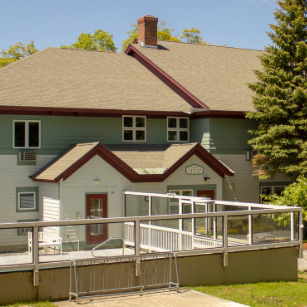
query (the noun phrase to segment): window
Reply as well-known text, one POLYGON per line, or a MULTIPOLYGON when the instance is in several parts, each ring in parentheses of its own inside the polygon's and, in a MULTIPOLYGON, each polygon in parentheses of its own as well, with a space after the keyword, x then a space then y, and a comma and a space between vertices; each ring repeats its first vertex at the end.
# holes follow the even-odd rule
POLYGON ((146 140, 146 117, 142 116, 123 116, 123 141, 141 142, 145 142, 146 140))
POLYGON ((36 207, 36 197, 35 192, 19 192, 18 195, 18 210, 34 210, 36 207))
POLYGON ((14 120, 13 123, 13 147, 16 148, 40 148, 40 121, 27 120, 25 121, 14 120))
POLYGON ((188 142, 189 140, 189 120, 188 118, 168 117, 167 120, 167 141, 170 142, 178 142, 176 141, 183 142, 188 142))
MULTIPOLYGON (((261 189, 261 195, 265 195, 266 196, 276 194, 278 196, 280 196, 283 191, 285 190, 285 186, 262 186, 261 189)), ((261 202, 262 204, 262 200, 261 198, 261 202)))
MULTIPOLYGON (((170 206, 169 210, 170 214, 179 214, 179 203, 178 199, 170 199, 170 206)), ((169 193, 175 193, 176 195, 189 196, 193 196, 193 190, 170 190, 169 193)), ((186 208, 184 207, 183 211, 185 211, 186 208)), ((182 212, 185 213, 192 213, 190 212, 182 212)))

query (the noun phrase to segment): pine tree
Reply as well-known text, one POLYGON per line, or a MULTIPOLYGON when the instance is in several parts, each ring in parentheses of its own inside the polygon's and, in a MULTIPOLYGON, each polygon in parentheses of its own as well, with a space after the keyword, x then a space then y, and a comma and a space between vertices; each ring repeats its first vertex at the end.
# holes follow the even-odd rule
POLYGON ((277 2, 279 7, 274 14, 277 25, 269 25, 272 30, 268 35, 274 44, 265 48, 265 53, 260 56, 263 71, 255 70, 258 82, 248 85, 255 93, 253 103, 257 111, 246 114, 247 118, 257 120, 259 124, 258 128, 250 132, 257 136, 250 141, 256 153, 252 162, 256 168, 255 176, 261 179, 272 177, 277 173, 281 172, 286 174, 288 178, 295 179, 302 175, 306 176, 307 172, 307 64, 306 56, 307 52, 306 40, 307 36, 307 0, 282 0, 277 2))

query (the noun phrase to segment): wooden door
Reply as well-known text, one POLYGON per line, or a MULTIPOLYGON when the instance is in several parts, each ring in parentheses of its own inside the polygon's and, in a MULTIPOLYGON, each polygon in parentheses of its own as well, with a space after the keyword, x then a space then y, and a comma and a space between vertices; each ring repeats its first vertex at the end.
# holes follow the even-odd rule
POLYGON ((202 191, 197 191, 197 197, 207 197, 213 200, 214 200, 215 195, 214 194, 214 190, 200 190, 202 191))
MULTIPOLYGON (((87 208, 87 219, 107 218, 107 194, 87 194, 86 198, 87 208)), ((108 239, 107 228, 107 224, 94 224, 92 225, 87 225, 87 244, 101 243, 108 239)))

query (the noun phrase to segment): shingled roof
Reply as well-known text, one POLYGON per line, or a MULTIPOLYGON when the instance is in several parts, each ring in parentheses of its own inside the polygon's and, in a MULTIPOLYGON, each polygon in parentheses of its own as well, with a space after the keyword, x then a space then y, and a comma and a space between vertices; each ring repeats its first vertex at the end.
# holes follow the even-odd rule
MULTIPOLYGON (((154 48, 145 48, 137 44, 131 46, 145 56, 152 62, 207 106, 211 110, 238 111, 255 111, 254 106, 252 104, 252 97, 253 93, 245 83, 254 82, 257 80, 252 70, 261 69, 260 61, 257 56, 261 55, 264 51, 205 45, 162 41, 158 41, 158 49, 154 48)), ((200 111, 200 109, 194 111, 200 111)))
POLYGON ((125 110, 180 112, 190 113, 192 106, 183 99, 134 58, 121 53, 53 48, 48 48, 0 69, 0 108, 4 106, 22 107, 67 108, 86 109, 125 110))
POLYGON ((32 180, 46 182, 58 182, 62 179, 66 180, 69 177, 93 157, 97 155, 103 159, 132 182, 162 182, 187 160, 193 155, 197 156, 222 177, 225 175, 231 176, 235 173, 215 158, 200 145, 196 143, 165 145, 108 145, 104 146, 97 142, 93 143, 86 143, 73 145, 32 176, 32 180))

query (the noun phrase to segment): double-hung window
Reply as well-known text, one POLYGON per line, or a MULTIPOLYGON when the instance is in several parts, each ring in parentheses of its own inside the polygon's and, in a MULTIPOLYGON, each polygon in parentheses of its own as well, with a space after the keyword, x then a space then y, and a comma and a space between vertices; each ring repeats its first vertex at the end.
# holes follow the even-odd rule
POLYGON ((122 120, 123 126, 123 141, 126 142, 145 142, 146 140, 146 117, 144 116, 123 116, 122 120))
POLYGON ((13 123, 13 147, 16 148, 40 148, 41 144, 40 140, 41 136, 40 129, 40 121, 32 120, 14 120, 13 123))
POLYGON ((188 142, 189 140, 189 119, 187 118, 173 117, 168 117, 167 120, 167 141, 170 142, 188 142))

